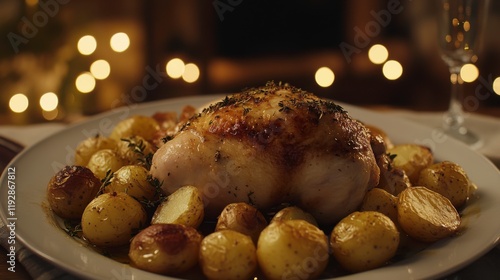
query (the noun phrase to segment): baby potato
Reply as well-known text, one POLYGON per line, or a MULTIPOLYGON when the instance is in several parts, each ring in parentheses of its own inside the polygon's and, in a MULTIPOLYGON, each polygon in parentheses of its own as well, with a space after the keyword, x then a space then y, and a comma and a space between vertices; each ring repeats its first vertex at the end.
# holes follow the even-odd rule
POLYGON ((96 176, 101 180, 105 178, 108 171, 114 172, 128 163, 118 155, 115 150, 108 149, 104 149, 98 151, 92 155, 87 166, 96 176))
POLYGON ((160 274, 171 275, 179 274, 187 271, 197 265, 202 237, 196 229, 179 224, 158 224, 151 225, 140 232, 132 239, 130 246, 128 255, 131 261, 131 265, 140 269, 160 274))
POLYGON ((457 232, 461 222, 459 214, 451 202, 445 197, 438 193, 421 186, 408 188, 399 194, 397 207, 399 224, 404 231, 410 236, 420 241, 427 242, 433 242, 452 235, 457 232))
POLYGON ((99 179, 94 175, 90 169, 82 166, 66 166, 54 175, 50 180, 47 187, 47 198, 52 211, 60 217, 70 219, 80 219, 86 207, 95 197, 100 189, 101 183, 99 179))
POLYGON ((310 214, 304 211, 300 208, 295 206, 290 206, 282 209, 275 214, 271 220, 271 224, 273 222, 289 220, 295 220, 297 219, 304 220, 316 226, 318 226, 316 219, 310 214))
POLYGON ((181 224, 195 228, 199 226, 203 220, 204 216, 204 204, 199 190, 193 186, 185 186, 178 189, 167 197, 157 208, 153 215, 151 222, 153 224, 181 224))
POLYGON ((360 211, 374 211, 379 212, 385 215, 391 219, 395 223, 397 223, 397 197, 380 188, 374 188, 367 192, 362 203, 360 207, 360 211))
POLYGON ((149 141, 153 140, 155 138, 155 134, 161 129, 158 123, 154 118, 146 116, 139 115, 135 115, 121 121, 114 127, 109 137, 119 142, 123 138, 128 138, 132 136, 139 136, 149 141))
POLYGON ((250 237, 236 231, 230 230, 222 230, 211 233, 202 240, 200 248, 199 259, 203 274, 209 279, 214 279, 221 280, 226 279, 230 280, 243 279, 251 279, 257 267, 256 249, 254 243, 250 237))
POLYGON ((340 221, 334 228, 330 237, 330 243, 333 255, 338 262, 346 269, 352 272, 358 272, 373 269, 382 266, 394 256, 397 250, 399 243, 399 233, 395 225, 390 218, 381 213, 375 211, 353 212, 340 221))
POLYGON ((83 213, 81 223, 83 235, 90 243, 99 246, 108 247, 125 245, 129 243, 132 236, 144 227, 147 223, 147 215, 142 205, 136 200, 124 192, 114 192, 112 193, 105 193, 100 195, 88 204, 83 213))
POLYGON ((118 155, 122 158, 126 160, 127 164, 134 165, 146 165, 146 156, 154 154, 154 149, 153 145, 140 136, 131 136, 126 138, 122 138, 117 145, 117 149, 118 155))
POLYGON ((419 177, 418 185, 426 187, 448 198, 457 209, 465 205, 470 195, 471 183, 465 171, 459 165, 449 161, 443 161, 445 162, 436 163, 422 170, 419 177))
POLYGON ((392 164, 395 168, 399 168, 404 170, 410 181, 412 185, 416 185, 417 183, 420 172, 425 168, 429 166, 433 163, 433 154, 429 148, 421 145, 413 144, 400 144, 388 149, 388 153, 392 155, 396 155, 393 160, 392 164))
POLYGON ((157 193, 156 189, 148 180, 148 170, 141 166, 135 165, 128 165, 120 167, 114 174, 112 178, 109 183, 104 190, 106 192, 125 192, 140 201, 151 201, 155 200, 157 193))
POLYGON ((74 161, 75 165, 87 166, 91 156, 98 151, 104 149, 116 149, 118 143, 113 139, 108 138, 100 135, 96 135, 95 137, 90 137, 80 142, 76 148, 74 161))
POLYGON ((257 259, 262 272, 267 279, 315 279, 322 273, 328 264, 329 256, 329 251, 327 237, 319 228, 303 220, 285 220, 287 221, 270 223, 262 232, 259 238, 257 246, 257 259))
POLYGON ((267 225, 267 221, 261 212, 254 207, 244 202, 230 203, 224 208, 218 218, 215 230, 217 231, 226 229, 230 229, 249 236, 254 242, 256 244, 261 232, 267 225))

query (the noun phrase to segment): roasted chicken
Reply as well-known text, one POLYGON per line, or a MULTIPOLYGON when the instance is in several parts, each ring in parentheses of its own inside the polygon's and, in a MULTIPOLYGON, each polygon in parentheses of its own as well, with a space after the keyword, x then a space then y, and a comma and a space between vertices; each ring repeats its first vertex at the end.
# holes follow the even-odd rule
POLYGON ((187 121, 172 138, 167 141, 158 149, 153 158, 151 170, 153 176, 163 182, 162 187, 168 194, 185 185, 194 185, 202 191, 207 215, 214 217, 228 204, 234 202, 247 202, 263 210, 285 203, 296 205, 309 212, 322 224, 332 224, 358 208, 366 192, 379 183, 379 170, 370 143, 370 133, 360 122, 350 117, 344 109, 333 102, 321 99, 310 93, 286 84, 276 84, 271 82, 262 87, 249 89, 230 96, 207 107, 187 121))

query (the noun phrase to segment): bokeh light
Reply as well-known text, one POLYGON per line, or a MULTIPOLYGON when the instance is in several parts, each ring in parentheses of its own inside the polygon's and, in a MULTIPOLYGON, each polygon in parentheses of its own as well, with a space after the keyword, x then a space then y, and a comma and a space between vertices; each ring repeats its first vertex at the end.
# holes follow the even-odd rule
POLYGON ((500 96, 500 77, 497 77, 493 82, 493 89, 496 94, 500 96))
POLYGON ((383 75, 389 80, 395 80, 401 77, 401 76, 403 72, 403 68, 401 64, 398 61, 394 60, 390 60, 385 63, 384 63, 382 71, 383 71, 383 75))
POLYGON ((84 72, 77 77, 75 83, 77 90, 83 93, 88 93, 94 90, 96 83, 95 79, 91 73, 89 72, 84 72))
POLYGON ((330 68, 326 67, 321 67, 316 71, 315 76, 315 80, 318 85, 322 87, 328 87, 332 85, 335 79, 335 75, 333 71, 330 68))
POLYGON ((388 58, 389 54, 387 48, 384 46, 379 44, 375 44, 370 48, 368 52, 368 56, 371 62, 375 64, 381 64, 385 62, 388 58))
POLYGON ((120 33, 116 33, 111 37, 110 41, 110 45, 113 51, 118 52, 122 52, 129 48, 130 42, 130 40, 127 34, 123 32, 118 32, 120 33))
POLYGON ((9 107, 13 112, 17 113, 21 113, 23 112, 28 108, 29 104, 29 100, 28 100, 27 96, 21 93, 17 93, 10 98, 9 103, 9 107))
POLYGON ((168 76, 174 79, 176 79, 180 78, 183 74, 185 69, 185 65, 183 61, 179 58, 172 58, 166 65, 166 71, 168 76))
POLYGON ((44 118, 45 119, 50 121, 56 119, 59 114, 59 110, 57 109, 53 109, 55 110, 47 111, 42 111, 42 115, 44 118))
POLYGON ((93 53, 96 49, 97 45, 96 39, 93 36, 89 35, 85 35, 79 39, 77 46, 79 52, 83 55, 89 55, 93 53))
POLYGON ((477 67, 473 64, 469 64, 471 63, 461 66, 463 67, 460 70, 460 76, 464 82, 470 83, 476 80, 479 76, 479 71, 477 67))
POLYGON ((110 64, 105 60, 101 59, 93 62, 90 67, 90 71, 94 78, 101 80, 106 79, 110 74, 110 64))
POLYGON ((185 82, 190 83, 197 81, 200 75, 200 71, 197 65, 193 63, 189 63, 184 66, 184 70, 182 74, 182 77, 185 82))
POLYGON ((58 105, 58 97, 55 93, 51 92, 47 92, 41 96, 39 103, 41 108, 45 111, 52 111, 56 109, 58 105))

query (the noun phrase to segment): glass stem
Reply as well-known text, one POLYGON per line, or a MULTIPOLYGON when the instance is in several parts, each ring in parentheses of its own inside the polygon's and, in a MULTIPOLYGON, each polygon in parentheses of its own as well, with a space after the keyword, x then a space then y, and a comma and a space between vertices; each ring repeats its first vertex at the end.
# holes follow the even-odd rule
POLYGON ((460 67, 454 66, 456 67, 450 67, 450 73, 451 75, 455 74, 457 78, 455 81, 450 79, 451 81, 451 95, 449 107, 448 111, 445 116, 445 121, 444 123, 445 129, 456 130, 462 127, 464 120, 464 115, 462 107, 462 85, 459 81, 460 67))

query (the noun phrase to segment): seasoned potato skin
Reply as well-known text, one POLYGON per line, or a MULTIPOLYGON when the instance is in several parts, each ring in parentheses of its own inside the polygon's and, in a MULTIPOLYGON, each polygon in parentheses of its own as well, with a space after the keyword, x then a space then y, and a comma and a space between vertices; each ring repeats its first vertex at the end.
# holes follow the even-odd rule
POLYGON ((83 213, 81 223, 83 235, 91 244, 103 247, 111 247, 125 245, 129 243, 132 236, 147 225, 147 213, 139 202, 130 196, 123 192, 114 192, 112 193, 105 193, 98 196, 88 204, 83 213))
POLYGON ((450 236, 457 232, 461 223, 461 219, 456 209, 450 201, 445 197, 438 193, 421 186, 417 186, 406 189, 399 194, 397 207, 399 224, 404 231, 410 236, 417 240, 424 242, 433 242, 450 236))
POLYGON ((154 118, 146 116, 140 115, 135 115, 121 121, 114 127, 109 137, 119 142, 123 138, 127 138, 133 136, 139 136, 149 141, 154 140, 155 136, 160 129, 158 122, 154 118))
POLYGON ((66 166, 54 175, 50 180, 47 186, 47 199, 52 210, 61 218, 74 219, 80 219, 86 206, 94 199, 100 189, 101 183, 99 179, 94 175, 90 169, 82 166, 66 166))
POLYGON ((251 279, 257 267, 257 261, 255 244, 249 236, 232 230, 221 230, 212 233, 205 237, 201 242, 199 259, 200 265, 204 274, 208 279, 223 280, 251 279))
POLYGON ((326 235, 319 229, 310 223, 303 220, 287 220, 282 222, 274 222, 269 224, 262 232, 259 238, 257 246, 257 257, 260 268, 266 278, 271 280, 276 279, 315 279, 323 272, 327 265, 329 259, 328 250, 328 243, 326 235))
POLYGON ((425 168, 429 166, 433 163, 434 159, 432 152, 429 148, 421 145, 415 144, 400 144, 394 146, 386 151, 392 155, 397 155, 393 160, 393 165, 394 167, 402 169, 408 177, 412 185, 416 185, 417 183, 420 172, 425 168))
POLYGON ((91 156, 96 152, 103 149, 116 149, 118 143, 113 139, 108 138, 100 135, 96 135, 95 137, 90 137, 80 142, 76 148, 75 153, 75 157, 74 164, 76 165, 87 166, 91 156))
POLYGON ((146 157, 153 154, 156 148, 149 142, 141 136, 130 136, 126 138, 121 138, 117 145, 116 149, 118 156, 125 160, 128 165, 147 165, 146 157))
POLYGON ((157 191, 155 187, 149 183, 148 178, 149 171, 142 166, 134 165, 127 165, 121 167, 114 173, 112 178, 109 183, 104 190, 106 192, 125 192, 140 201, 151 201, 155 200, 157 195, 157 191))
POLYGON ((380 188, 373 188, 372 190, 368 191, 360 207, 360 211, 374 211, 379 212, 385 215, 391 219, 395 223, 397 223, 397 201, 398 201, 397 197, 380 188))
POLYGON ((270 222, 276 222, 288 220, 292 220, 299 219, 304 220, 318 227, 318 224, 316 220, 311 214, 304 211, 300 208, 296 206, 289 206, 282 209, 276 213, 273 217, 270 222))
POLYGON ((244 202, 240 202, 238 203, 232 203, 227 205, 223 210, 218 218, 215 230, 217 231, 221 230, 230 229, 242 233, 251 237, 256 245, 261 232, 268 224, 263 214, 256 208, 244 202))
POLYGON ((422 170, 419 176, 418 185, 423 186, 436 192, 439 193, 449 199, 454 206, 458 209, 464 206, 469 198, 472 184, 463 168, 457 164, 449 161, 444 161, 442 162, 436 163, 422 170))
POLYGON ((198 262, 198 258, 202 236, 194 228, 179 224, 154 224, 144 229, 133 238, 129 250, 129 257, 131 261, 131 265, 143 270, 166 275, 175 275, 180 274, 194 267, 198 262))
POLYGON ((334 228, 330 237, 330 243, 333 255, 338 262, 346 269, 352 272, 357 272, 369 270, 383 265, 395 255, 399 244, 399 233, 395 225, 390 218, 381 213, 373 211, 365 211, 352 213, 340 221, 334 228))
POLYGON ((108 149, 104 149, 98 151, 92 155, 90 159, 88 164, 88 168, 101 180, 105 178, 108 171, 114 172, 123 166, 127 165, 127 163, 124 159, 119 156, 115 150, 108 149))

